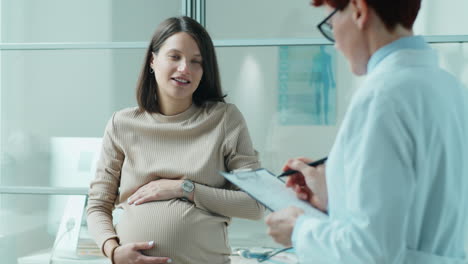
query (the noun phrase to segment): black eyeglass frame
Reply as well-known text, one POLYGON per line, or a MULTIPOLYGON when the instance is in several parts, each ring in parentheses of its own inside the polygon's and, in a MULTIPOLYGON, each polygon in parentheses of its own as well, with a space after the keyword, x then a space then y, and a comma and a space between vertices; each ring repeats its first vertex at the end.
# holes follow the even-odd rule
POLYGON ((329 23, 326 22, 336 13, 341 9, 337 8, 332 12, 317 25, 317 27, 324 37, 328 39, 330 41, 334 43, 335 41, 334 37, 327 34, 323 28, 324 25, 327 24, 329 25, 332 30, 331 32, 333 33, 333 29, 329 23))

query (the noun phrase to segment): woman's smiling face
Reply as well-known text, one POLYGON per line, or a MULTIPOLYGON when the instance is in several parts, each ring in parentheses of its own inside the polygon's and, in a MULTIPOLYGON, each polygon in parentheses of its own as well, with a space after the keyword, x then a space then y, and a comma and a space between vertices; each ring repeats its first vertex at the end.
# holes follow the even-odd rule
POLYGON ((203 75, 202 57, 198 46, 195 40, 188 34, 184 32, 179 32, 168 38, 161 47, 157 54, 153 54, 153 58, 151 62, 151 68, 153 69, 158 86, 157 96, 158 100, 175 103, 191 103, 193 94, 198 87, 203 75))

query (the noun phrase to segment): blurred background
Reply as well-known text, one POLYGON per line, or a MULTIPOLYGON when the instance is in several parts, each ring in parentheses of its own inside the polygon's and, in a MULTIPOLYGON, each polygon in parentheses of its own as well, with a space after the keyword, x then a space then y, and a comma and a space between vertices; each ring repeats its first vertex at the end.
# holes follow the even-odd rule
MULTIPOLYGON (((0 0, 0 255, 3 263, 48 263, 51 251, 58 255, 81 250, 81 257, 86 258, 98 254, 90 247, 82 215, 89 181, 94 177, 93 172, 106 122, 116 110, 136 105, 135 85, 151 35, 161 21, 172 16, 189 15, 204 24, 214 41, 219 62, 222 84, 228 101, 237 105, 246 119, 255 148, 259 151, 263 167, 277 174, 286 160, 291 157, 306 156, 318 159, 328 154, 351 97, 362 80, 351 74, 344 59, 319 33, 315 26, 324 18, 324 9, 309 7, 309 1, 257 0, 134 0, 0 0)), ((468 86, 468 18, 465 14, 468 4, 467 0, 424 0, 415 27, 415 33, 425 36, 432 46, 439 51, 441 63, 446 70, 457 76, 468 86)), ((232 247, 280 247, 266 235, 266 227, 263 222, 234 219, 229 234, 232 247)))

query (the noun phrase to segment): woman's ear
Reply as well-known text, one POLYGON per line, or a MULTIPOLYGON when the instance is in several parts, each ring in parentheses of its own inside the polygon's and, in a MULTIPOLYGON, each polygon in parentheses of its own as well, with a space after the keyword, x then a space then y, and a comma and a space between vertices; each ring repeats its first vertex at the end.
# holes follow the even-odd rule
POLYGON ((369 19, 369 11, 370 13, 369 6, 366 0, 351 0, 350 3, 352 10, 352 18, 354 22, 358 27, 358 28, 362 30, 363 29, 367 26, 369 19))
POLYGON ((153 70, 154 68, 154 67, 156 59, 156 55, 153 51, 151 54, 152 54, 151 57, 150 62, 150 66, 153 70))

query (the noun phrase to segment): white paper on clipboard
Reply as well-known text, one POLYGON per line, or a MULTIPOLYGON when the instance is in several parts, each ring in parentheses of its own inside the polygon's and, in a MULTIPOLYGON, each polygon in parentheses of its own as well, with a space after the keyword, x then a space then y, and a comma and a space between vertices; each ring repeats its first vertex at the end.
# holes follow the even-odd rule
POLYGON ((284 182, 279 179, 272 173, 265 169, 260 169, 256 170, 228 173, 224 172, 220 172, 226 179, 244 191, 256 200, 272 211, 277 211, 292 206, 300 208, 308 215, 312 215, 316 217, 327 217, 326 215, 306 202, 297 198, 295 192, 289 188, 286 187, 284 182))

